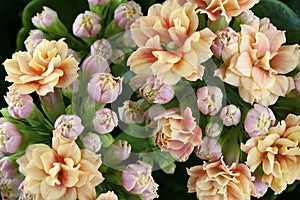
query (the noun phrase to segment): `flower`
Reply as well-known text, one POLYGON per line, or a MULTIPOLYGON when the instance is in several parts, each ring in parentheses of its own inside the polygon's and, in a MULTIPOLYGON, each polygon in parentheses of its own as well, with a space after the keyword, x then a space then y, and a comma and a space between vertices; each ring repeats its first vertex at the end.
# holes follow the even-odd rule
POLYGON ((224 107, 223 107, 220 114, 220 118, 223 120, 223 124, 226 126, 229 126, 236 125, 240 122, 241 116, 241 112, 239 108, 232 104, 229 105, 224 107))
POLYGON ((246 141, 246 143, 241 145, 241 150, 248 154, 246 163, 249 167, 253 173, 261 164, 263 170, 262 181, 267 183, 270 188, 275 191, 275 194, 278 194, 285 190, 288 184, 292 184, 296 180, 300 180, 299 166, 300 160, 300 147, 299 143, 300 139, 300 116, 289 114, 288 116, 274 127, 270 127, 266 135, 261 135, 253 137, 246 141))
POLYGON ((104 158, 105 164, 111 166, 116 165, 129 158, 131 151, 131 146, 128 142, 127 140, 118 140, 112 145, 110 145, 106 152, 105 151, 104 158))
POLYGON ((284 75, 296 68, 299 62, 299 49, 298 45, 289 45, 281 46, 285 41, 285 36, 283 31, 279 31, 271 24, 267 18, 264 18, 252 26, 245 24, 241 26, 241 32, 239 32, 240 39, 235 44, 230 44, 228 48, 225 45, 223 52, 226 48, 226 54, 223 53, 222 57, 225 62, 215 71, 215 75, 219 77, 223 81, 233 86, 237 86, 239 90, 239 94, 243 100, 251 104, 255 102, 267 106, 274 104, 277 100, 279 96, 284 96, 293 89, 296 88, 292 77, 288 77, 284 75))
POLYGON ((225 17, 227 22, 230 22, 232 18, 237 16, 243 12, 243 11, 248 10, 252 7, 257 3, 260 1, 258 0, 235 0, 229 1, 209 0, 187 0, 190 2, 196 3, 198 6, 201 13, 206 13, 208 16, 210 20, 217 20, 219 17, 221 15, 225 17))
POLYGON ((106 3, 110 1, 111 0, 88 0, 89 3, 93 5, 101 5, 106 3))
POLYGON ((84 128, 85 127, 81 124, 81 120, 79 116, 75 115, 60 115, 55 122, 54 126, 55 130, 61 134, 63 136, 71 140, 76 140, 79 135, 83 132, 84 128))
POLYGON ((112 55, 112 49, 111 45, 107 39, 103 38, 99 40, 96 40, 91 46, 91 54, 96 56, 99 60, 108 60, 112 55))
POLYGON ((203 143, 199 145, 195 148, 195 152, 196 154, 200 159, 207 160, 210 162, 213 162, 219 160, 222 155, 221 148, 221 146, 217 139, 213 139, 208 137, 204 137, 203 139, 203 143))
POLYGON ((8 109, 9 113, 13 118, 18 119, 22 118, 25 119, 30 117, 33 111, 34 107, 33 100, 31 96, 27 94, 17 94, 12 92, 8 92, 6 96, 4 97, 6 102, 8 105, 8 109))
POLYGON ((173 157, 177 160, 181 162, 186 161, 194 149, 194 147, 202 143, 202 132, 200 127, 196 124, 195 119, 192 115, 191 109, 188 106, 184 111, 182 115, 178 113, 176 109, 169 109, 153 119, 157 121, 157 126, 154 130, 154 134, 155 144, 159 146, 162 151, 170 152, 173 157))
POLYGON ((117 114, 113 111, 108 108, 102 108, 96 111, 95 119, 94 117, 93 122, 94 127, 98 133, 103 134, 105 134, 111 132, 114 128, 118 126, 118 121, 117 114))
POLYGON ((48 7, 44 6, 43 5, 43 9, 42 13, 38 13, 37 15, 32 18, 32 22, 34 25, 35 26, 39 28, 40 27, 45 29, 50 26, 54 24, 58 17, 57 12, 48 7))
POLYGON ((221 89, 215 86, 206 86, 199 88, 197 91, 197 104, 199 109, 203 114, 208 115, 215 115, 219 112, 222 107, 222 101, 223 95, 221 89))
POLYGON ((96 200, 118 200, 118 198, 116 194, 115 195, 113 191, 108 191, 108 192, 100 194, 97 198, 96 200))
POLYGON ((300 72, 294 77, 296 89, 299 95, 300 93, 300 72))
POLYGON ((73 33, 74 35, 80 38, 88 38, 96 36, 100 31, 101 30, 100 17, 95 13, 90 11, 86 11, 83 13, 81 13, 78 15, 73 23, 72 27, 73 33))
POLYGON ((18 149, 21 143, 22 138, 21 134, 18 130, 14 124, 8 121, 4 118, 0 118, 0 155, 2 154, 6 155, 7 154, 11 154, 17 152, 18 149))
POLYGON ((26 194, 32 195, 33 199, 83 199, 92 200, 96 198, 95 186, 101 183, 104 179, 98 169, 101 164, 101 157, 98 155, 86 149, 80 150, 75 141, 64 137, 56 131, 53 131, 52 148, 44 144, 32 144, 28 146, 24 155, 16 160, 19 165, 19 171, 25 176, 23 189, 26 194))
POLYGON ((119 77, 115 78, 109 73, 95 73, 91 78, 88 84, 87 89, 90 96, 94 101, 101 103, 110 103, 116 100, 119 95, 121 94, 122 90, 122 79, 119 77))
POLYGON ((208 163, 204 161, 203 165, 199 166, 194 166, 187 170, 189 177, 187 185, 189 193, 196 192, 198 199, 237 199, 246 199, 250 200, 252 196, 256 196, 256 190, 252 181, 255 177, 251 177, 250 169, 244 164, 238 164, 234 163, 229 166, 225 164, 221 157, 221 160, 212 163, 208 163))
POLYGON ((17 177, 18 176, 18 172, 16 163, 11 160, 8 157, 4 157, 0 159, 0 179, 12 179, 17 177))
POLYGON ((256 188, 257 194, 257 198, 260 198, 261 197, 267 192, 268 188, 268 184, 262 181, 260 176, 257 176, 253 182, 256 188))
POLYGON ((6 200, 17 200, 19 198, 20 194, 18 188, 22 181, 20 177, 16 177, 12 179, 8 179, 2 178, 0 180, 0 187, 1 199, 6 200))
POLYGON ((130 100, 127 100, 123 102, 123 106, 118 108, 118 111, 120 120, 127 124, 142 123, 144 120, 143 116, 144 114, 143 110, 141 108, 138 103, 130 100))
POLYGON ((64 88, 68 87, 71 83, 75 81, 78 75, 77 72, 79 68, 78 63, 74 58, 68 55, 68 47, 66 43, 61 39, 57 41, 50 41, 43 39, 42 42, 34 49, 32 57, 29 52, 22 52, 20 51, 13 54, 12 59, 6 59, 3 64, 7 73, 6 80, 14 83, 10 87, 10 91, 16 92, 22 94, 28 94, 36 91, 38 95, 44 96, 49 92, 53 92, 55 87, 60 88, 64 88))
POLYGON ((34 29, 29 32, 29 35, 24 42, 26 48, 29 53, 32 54, 37 45, 44 39, 44 36, 42 31, 38 29, 34 29))
POLYGON ((144 197, 143 200, 151 200, 158 197, 157 192, 158 186, 159 185, 155 183, 151 174, 152 169, 151 165, 148 164, 139 160, 134 164, 129 164, 126 168, 122 173, 122 183, 124 188, 128 191, 135 194, 140 194, 144 197))
POLYGON ((218 137, 221 133, 223 128, 223 124, 219 122, 210 121, 205 127, 205 134, 210 137, 215 138, 213 137, 218 137))
POLYGON ((141 7, 136 3, 133 1, 128 1, 130 2, 122 3, 115 9, 114 14, 114 19, 119 27, 125 29, 129 29, 130 25, 136 21, 136 19, 143 15, 141 11, 141 7))
POLYGON ((274 115, 271 109, 259 104, 254 104, 254 108, 250 109, 247 114, 244 123, 244 127, 246 132, 247 132, 250 137, 254 137, 267 134, 269 127, 274 125, 276 120, 274 115))
POLYGON ((195 9, 195 5, 188 3, 181 5, 176 1, 169 0, 161 4, 152 5, 149 9, 148 16, 143 16, 137 19, 136 22, 131 25, 131 32, 132 38, 139 48, 130 56, 127 63, 132 71, 139 75, 146 77, 154 75, 163 83, 170 85, 174 85, 183 77, 191 81, 194 81, 202 78, 204 71, 204 66, 200 64, 202 63, 211 57, 212 53, 210 47, 215 36, 208 28, 206 28, 200 31, 196 31, 198 24, 198 17, 195 9))
POLYGON ((158 104, 154 104, 156 105, 151 106, 144 114, 143 116, 145 120, 147 126, 152 127, 150 128, 154 128, 157 126, 157 122, 158 121, 154 120, 156 116, 157 116, 163 113, 165 110, 163 106, 158 104))
POLYGON ((91 133, 83 137, 82 141, 85 147, 89 150, 96 153, 97 152, 101 149, 101 144, 100 137, 97 135, 99 134, 91 133))

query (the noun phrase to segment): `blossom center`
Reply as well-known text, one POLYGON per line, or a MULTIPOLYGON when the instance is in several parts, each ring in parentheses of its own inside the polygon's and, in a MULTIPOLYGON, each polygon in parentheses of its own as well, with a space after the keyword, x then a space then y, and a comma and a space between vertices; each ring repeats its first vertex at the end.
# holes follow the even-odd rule
POLYGON ((80 26, 85 27, 92 27, 93 26, 92 17, 89 15, 83 14, 80 22, 80 26))

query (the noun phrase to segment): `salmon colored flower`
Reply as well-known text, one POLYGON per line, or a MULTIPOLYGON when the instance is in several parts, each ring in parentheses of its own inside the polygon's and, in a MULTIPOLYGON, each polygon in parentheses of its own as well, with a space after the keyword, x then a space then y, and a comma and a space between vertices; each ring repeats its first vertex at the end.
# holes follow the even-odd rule
POLYGON ((217 0, 187 0, 190 2, 196 3, 200 9, 201 13, 206 13, 208 16, 210 20, 217 20, 220 15, 224 16, 227 22, 228 22, 232 19, 230 18, 237 16, 243 12, 243 11, 248 10, 254 6, 255 4, 259 2, 259 0, 226 0, 228 1, 221 0, 223 1, 217 0))
POLYGON ((187 160, 189 156, 193 151, 195 146, 202 144, 202 132, 200 127, 196 124, 195 119, 192 115, 192 110, 188 107, 184 111, 182 115, 178 113, 176 109, 171 109, 167 110, 155 118, 153 119, 157 121, 157 126, 154 131, 155 143, 160 147, 162 151, 170 152, 173 157, 178 161, 183 162, 187 160))
POLYGON ((96 200, 118 200, 118 198, 116 194, 115 195, 113 191, 108 191, 108 192, 100 194, 97 198, 96 200))
POLYGON ((7 73, 6 80, 13 83, 9 90, 17 92, 21 94, 28 94, 36 91, 38 95, 44 96, 49 92, 54 92, 54 87, 61 88, 65 88, 75 81, 78 75, 77 72, 79 70, 78 63, 72 56, 68 56, 68 47, 66 43, 61 39, 58 41, 49 41, 44 39, 35 49, 32 55, 28 52, 22 52, 20 51, 13 54, 12 59, 8 59, 4 62, 4 66, 7 73))
POLYGON ((222 157, 221 160, 212 163, 208 163, 204 161, 204 164, 200 166, 195 166, 187 170, 187 172, 190 177, 187 184, 188 190, 191 193, 196 192, 198 199, 221 200, 225 200, 229 199, 232 200, 237 199, 242 200, 250 200, 252 196, 256 196, 256 191, 255 187, 253 183, 254 177, 252 177, 249 168, 244 164, 238 164, 234 163, 228 167, 224 162, 222 157))
MULTIPOLYGON (((296 87, 293 78, 284 75, 294 70, 298 64, 300 55, 299 45, 288 45, 282 46, 286 39, 283 31, 276 30, 276 27, 271 24, 267 18, 265 18, 251 26, 245 24, 241 25, 241 31, 239 34, 239 40, 237 40, 237 48, 232 48, 226 51, 228 54, 222 56, 224 63, 216 70, 215 75, 221 78, 221 80, 231 85, 238 87, 241 98, 245 101, 252 104, 255 102, 267 106, 274 104, 277 100, 279 96, 284 96, 296 87)), ((222 50, 228 49, 226 45, 222 50)))
POLYGON ((167 0, 162 4, 155 4, 150 7, 148 11, 148 16, 143 16, 137 19, 137 21, 131 25, 131 32, 132 38, 139 48, 129 57, 128 64, 133 72, 139 75, 147 77, 154 75, 163 83, 171 85, 175 84, 183 77, 189 80, 194 81, 202 78, 204 72, 204 68, 201 64, 212 56, 212 53, 210 47, 215 36, 208 28, 206 28, 200 31, 196 31, 198 24, 198 17, 196 11, 195 12, 196 7, 194 4, 188 3, 181 5, 176 1, 167 0))
POLYGON ((300 116, 290 114, 283 120, 274 127, 270 127, 267 134, 255 137, 250 138, 246 143, 241 145, 241 149, 248 154, 246 163, 249 167, 252 172, 253 172, 261 165, 264 174, 262 176, 262 181, 267 183, 271 189, 275 191, 275 194, 278 194, 285 190, 288 184, 292 184, 296 180, 300 180, 300 173, 299 169, 300 165, 300 116))
POLYGON ((19 170, 25 177, 23 190, 27 195, 31 195, 35 199, 46 199, 44 200, 56 199, 60 200, 65 199, 81 199, 92 200, 96 199, 96 193, 95 186, 99 185, 104 179, 98 169, 101 164, 101 156, 94 153, 86 149, 80 149, 75 142, 76 141, 65 138, 57 132, 53 130, 52 147, 51 148, 45 144, 33 144, 28 146, 24 155, 16 160, 19 165, 19 170))

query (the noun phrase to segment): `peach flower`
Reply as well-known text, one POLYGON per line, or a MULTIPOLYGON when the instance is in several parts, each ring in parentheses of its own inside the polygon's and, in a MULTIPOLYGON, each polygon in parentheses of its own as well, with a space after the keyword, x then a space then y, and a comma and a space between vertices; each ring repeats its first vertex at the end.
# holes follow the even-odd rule
POLYGON ((33 50, 32 56, 29 52, 22 52, 20 51, 13 54, 12 59, 8 59, 4 62, 4 66, 7 73, 6 80, 14 84, 10 86, 10 90, 23 94, 28 94, 36 91, 38 95, 45 96, 49 92, 54 92, 54 87, 61 88, 65 88, 75 81, 78 75, 77 72, 79 70, 78 63, 72 56, 68 56, 68 47, 66 43, 61 39, 58 41, 49 41, 45 39, 33 50))
POLYGON ((187 0, 190 2, 196 3, 200 9, 201 13, 206 13, 208 16, 210 20, 216 20, 218 19, 220 15, 224 16, 227 22, 230 22, 231 18, 237 16, 243 12, 243 11, 248 10, 254 6, 255 4, 259 2, 259 0, 226 0, 228 1, 220 0, 187 0))
POLYGON ((187 185, 189 193, 196 192, 198 199, 221 200, 233 199, 246 200, 250 200, 252 196, 256 196, 256 191, 255 187, 253 183, 254 177, 252 177, 249 169, 246 165, 233 163, 231 166, 227 166, 224 162, 222 157, 219 161, 212 163, 208 163, 204 161, 204 164, 200 166, 195 166, 187 170, 189 177, 187 185))
POLYGON ((201 64, 212 56, 212 53, 210 47, 215 36, 208 28, 206 28, 200 31, 196 31, 198 24, 198 17, 196 11, 196 5, 189 3, 181 5, 176 1, 168 0, 161 4, 155 4, 150 7, 148 11, 148 16, 143 16, 137 19, 135 23, 131 25, 131 32, 133 40, 140 47, 128 58, 128 64, 133 72, 139 75, 147 77, 154 75, 163 83, 170 85, 176 84, 182 77, 192 81, 203 78, 204 68, 201 64))
POLYGON ((285 190, 288 184, 292 184, 296 180, 300 180, 300 143, 299 145, 300 137, 300 116, 296 116, 290 113, 286 118, 286 119, 281 121, 278 125, 274 127, 270 127, 268 133, 264 135, 259 136, 250 138, 246 143, 241 145, 242 151, 248 153, 247 158, 246 164, 249 166, 251 171, 254 172, 261 164, 263 169, 262 181, 267 183, 271 189, 275 191, 275 194, 278 194, 285 190))
POLYGON ((115 195, 113 191, 108 191, 108 192, 100 194, 97 198, 96 200, 118 200, 118 198, 116 194, 115 195))
POLYGON ((248 25, 241 25, 241 31, 239 34, 239 40, 237 40, 236 45, 224 46, 222 56, 224 63, 216 70, 215 75, 221 78, 225 82, 231 85, 238 87, 241 98, 245 101, 252 104, 255 102, 267 106, 274 104, 277 100, 279 96, 284 96, 296 87, 293 78, 284 75, 294 70, 298 64, 300 55, 299 45, 288 45, 282 46, 286 39, 283 31, 276 30, 276 27, 271 24, 267 18, 265 18, 256 23, 252 26, 248 25))
POLYGON ((96 199, 96 193, 95 186, 101 183, 104 179, 98 169, 101 164, 101 156, 94 153, 86 149, 80 150, 75 141, 65 138, 57 132, 53 130, 52 148, 44 144, 33 144, 28 146, 24 155, 16 160, 19 165, 19 171, 25 176, 24 185, 24 192, 34 198, 32 199, 43 199, 47 200, 54 199, 60 200, 67 199, 79 199, 92 200, 96 199))

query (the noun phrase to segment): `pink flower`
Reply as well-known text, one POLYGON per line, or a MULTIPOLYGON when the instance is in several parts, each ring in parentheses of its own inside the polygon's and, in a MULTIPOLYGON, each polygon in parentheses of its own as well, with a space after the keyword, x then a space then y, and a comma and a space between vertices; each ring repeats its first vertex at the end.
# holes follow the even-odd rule
POLYGON ((29 35, 24 42, 26 48, 29 53, 32 54, 34 50, 37 46, 44 38, 44 36, 42 31, 38 29, 34 29, 29 32, 29 35))
POLYGON ((7 96, 4 97, 6 102, 8 105, 8 109, 9 113, 13 118, 18 119, 23 118, 21 119, 26 119, 30 117, 33 111, 34 107, 33 100, 31 96, 27 94, 19 94, 11 92, 9 92, 8 91, 7 96))
POLYGON ((18 171, 16 163, 8 158, 9 157, 4 157, 0 159, 0 179, 12 179, 17 177, 18 175, 18 171))
POLYGON ((131 164, 127 166, 126 171, 125 169, 122 173, 122 183, 124 188, 128 191, 135 194, 140 194, 143 196, 143 200, 150 200, 154 199, 158 197, 157 192, 158 186, 154 181, 152 175, 151 176, 152 169, 151 165, 148 164, 144 162, 138 160, 135 164, 131 164))
POLYGON ((94 117, 93 122, 94 127, 98 133, 103 134, 105 134, 111 132, 114 128, 118 126, 118 121, 117 114, 113 111, 108 108, 102 108, 96 111, 95 119, 94 117))
POLYGON ((262 181, 262 177, 261 176, 257 176, 253 182, 256 188, 257 194, 256 198, 257 197, 258 198, 263 197, 265 193, 266 193, 268 189, 268 185, 267 183, 262 181))
POLYGON ((58 117, 54 124, 55 130, 61 134, 66 138, 70 139, 71 140, 76 140, 79 135, 83 132, 84 128, 84 127, 81 123, 81 118, 76 115, 62 115, 58 117))
POLYGON ((250 109, 247 114, 244 122, 244 126, 245 130, 248 134, 250 137, 254 137, 267 134, 269 127, 274 125, 276 119, 271 109, 259 104, 254 104, 254 108, 250 109))
POLYGON ((109 64, 107 60, 102 60, 98 58, 98 57, 94 55, 90 55, 84 60, 81 66, 82 70, 87 77, 89 77, 93 75, 93 74, 100 73, 110 73, 110 68, 109 64))
POLYGON ((131 145, 125 140, 118 140, 113 144, 108 147, 108 149, 104 155, 105 164, 109 166, 117 165, 128 158, 129 158, 131 151, 131 145))
POLYGON ((140 107, 138 103, 130 100, 126 100, 128 101, 123 102, 123 106, 118 108, 118 111, 120 120, 127 124, 140 123, 142 123, 144 120, 143 116, 144 112, 143 111, 140 107))
POLYGON ((11 154, 17 152, 18 149, 21 143, 22 139, 21 133, 18 130, 14 124, 8 121, 4 118, 0 118, 0 155, 2 154, 6 155, 7 154, 11 154))
POLYGON ((233 164, 229 166, 224 163, 223 158, 221 160, 212 163, 208 163, 204 161, 203 165, 199 166, 195 166, 187 170, 187 172, 190 177, 187 184, 188 190, 191 193, 196 192, 198 199, 210 199, 214 200, 227 199, 233 200, 234 199, 238 199, 240 200, 245 199, 250 200, 251 196, 256 196, 256 189, 252 181, 255 177, 252 177, 249 169, 246 165, 233 163, 233 164))
POLYGON ((97 152, 101 149, 101 143, 100 138, 97 134, 93 133, 89 133, 89 134, 83 137, 82 141, 85 147, 89 150, 96 153, 97 152))
POLYGON ((162 105, 156 104, 153 105, 145 112, 143 116, 145 120, 147 126, 152 127, 150 128, 155 128, 157 125, 157 121, 153 119, 156 119, 154 118, 161 114, 165 111, 165 109, 162 105))
POLYGON ((154 131, 155 144, 159 146, 162 151, 170 152, 173 157, 178 161, 183 162, 187 160, 189 156, 193 151, 195 146, 202 144, 202 132, 200 128, 195 121, 195 119, 192 115, 191 108, 187 107, 182 114, 179 114, 176 109, 171 109, 167 110, 158 116, 154 118, 157 122, 157 126, 154 131))
POLYGON ((197 91, 197 104, 199 109, 203 114, 208 115, 216 115, 220 110, 222 106, 222 101, 223 95, 221 89, 215 86, 206 86, 199 88, 197 91))
POLYGON ((97 198, 96 200, 118 200, 118 198, 116 194, 115 195, 113 191, 108 191, 108 192, 100 194, 97 198))
POLYGON ((232 104, 227 106, 226 106, 222 108, 220 115, 220 117, 222 120, 224 125, 227 126, 231 126, 236 125, 240 122, 241 116, 241 112, 239 108, 232 104))
POLYGON ((111 45, 107 39, 103 38, 99 40, 97 40, 92 44, 91 49, 91 54, 96 56, 99 60, 108 60, 112 55, 112 50, 113 52, 111 45))
POLYGON ((141 11, 141 7, 136 3, 134 1, 130 1, 126 3, 122 3, 115 9, 114 14, 114 19, 119 27, 125 29, 129 29, 130 25, 135 22, 136 19, 143 15, 141 11))
POLYGON ((21 184, 22 180, 20 176, 19 176, 12 179, 8 179, 2 178, 0 180, 0 190, 1 196, 0 198, 3 200, 18 200, 20 195, 19 186, 21 184))
POLYGON ((40 27, 45 29, 50 26, 54 24, 58 17, 57 12, 56 12, 50 8, 45 6, 43 6, 43 10, 42 13, 38 13, 37 15, 32 18, 32 22, 36 27, 40 28, 40 27))
POLYGON ((106 3, 110 1, 111 0, 88 0, 89 3, 93 5, 101 5, 106 3))
POLYGON ((219 160, 222 155, 221 146, 217 139, 213 139, 208 137, 204 137, 203 139, 203 143, 199 145, 195 148, 195 152, 196 154, 200 159, 207 160, 210 162, 213 162, 219 160))
POLYGON ((299 95, 300 93, 300 72, 294 77, 296 89, 299 95))
POLYGON ((174 96, 174 91, 173 86, 164 84, 162 83, 156 78, 152 76, 151 76, 146 79, 146 83, 139 89, 140 93, 148 102, 158 104, 165 104, 169 102, 174 96))
POLYGON ((92 77, 87 86, 87 89, 90 96, 94 101, 101 103, 110 103, 116 100, 119 95, 121 94, 122 90, 122 79, 118 77, 116 78, 111 75, 112 74, 106 73, 97 73, 92 76, 92 77))
POLYGON ((133 91, 138 91, 144 84, 145 86, 146 80, 147 82, 147 77, 143 77, 138 75, 136 75, 130 79, 129 84, 133 91))
POLYGON ((218 137, 221 133, 223 129, 223 124, 219 122, 215 122, 211 121, 206 125, 205 130, 205 134, 210 137, 215 138, 213 137, 218 137))
POLYGON ((88 38, 96 36, 100 31, 101 29, 100 18, 97 14, 90 11, 85 11, 84 13, 80 13, 76 18, 72 26, 73 34, 78 37, 81 38, 88 38))

